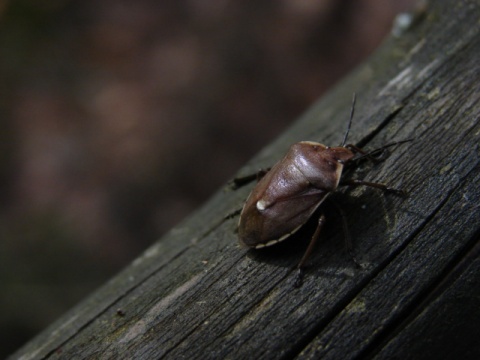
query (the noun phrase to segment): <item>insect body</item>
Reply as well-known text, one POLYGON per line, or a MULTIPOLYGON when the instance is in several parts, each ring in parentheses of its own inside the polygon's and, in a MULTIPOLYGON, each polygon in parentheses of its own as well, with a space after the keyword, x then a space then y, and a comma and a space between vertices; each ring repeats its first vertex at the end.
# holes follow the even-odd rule
MULTIPOLYGON (((362 185, 378 188, 384 191, 403 194, 402 190, 397 190, 380 183, 373 183, 360 180, 342 180, 342 174, 345 167, 353 164, 357 154, 375 160, 373 154, 390 147, 410 140, 395 142, 384 146, 368 153, 353 145, 345 145, 353 116, 355 101, 354 97, 349 124, 342 145, 337 147, 330 147, 316 142, 304 141, 292 145, 283 159, 277 163, 261 178, 248 197, 241 211, 238 232, 240 244, 250 248, 260 248, 273 245, 287 238, 301 228, 329 195, 341 185, 354 186, 362 185)), ((298 265, 298 269, 302 269, 318 238, 326 217, 322 214, 319 219, 317 228, 303 257, 298 265)), ((348 247, 351 251, 351 245, 346 237, 348 247)))
POLYGON ((285 239, 301 227, 310 217, 331 192, 335 191, 338 186, 345 163, 354 157, 354 153, 346 147, 330 147, 314 142, 303 141, 292 145, 285 157, 272 168, 258 183, 249 196, 244 206, 240 217, 239 228, 239 237, 240 243, 248 247, 259 248, 271 245, 285 239))

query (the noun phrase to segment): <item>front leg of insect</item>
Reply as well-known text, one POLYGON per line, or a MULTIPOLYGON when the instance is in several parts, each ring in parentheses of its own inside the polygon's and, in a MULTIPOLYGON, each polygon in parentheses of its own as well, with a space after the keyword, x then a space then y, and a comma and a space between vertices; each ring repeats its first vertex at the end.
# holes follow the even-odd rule
POLYGON ((402 197, 406 197, 407 195, 406 191, 405 191, 401 189, 392 188, 386 185, 387 184, 370 182, 356 179, 350 179, 348 180, 342 180, 339 185, 342 186, 353 186, 351 187, 360 186, 365 186, 379 189, 387 193, 391 193, 402 197))
MULTIPOLYGON (((382 184, 356 180, 341 181, 342 174, 345 166, 354 164, 355 156, 360 153, 362 157, 375 159, 372 155, 384 150, 388 147, 402 143, 410 140, 389 144, 373 151, 367 152, 353 145, 345 145, 353 116, 354 100, 350 120, 342 145, 337 147, 330 147, 316 142, 304 141, 292 145, 283 159, 273 166, 258 182, 246 200, 240 215, 238 230, 239 242, 245 247, 258 249, 276 244, 286 239, 303 226, 329 195, 337 189, 339 185, 354 186, 369 186, 399 195, 402 190, 397 190, 382 184)), ((325 217, 322 213, 319 219, 318 225, 302 258, 297 266, 298 274, 295 284, 300 286, 303 276, 302 270, 311 253, 320 235, 321 229, 325 222, 325 217)), ((347 249, 351 252, 352 245, 346 237, 347 249)))

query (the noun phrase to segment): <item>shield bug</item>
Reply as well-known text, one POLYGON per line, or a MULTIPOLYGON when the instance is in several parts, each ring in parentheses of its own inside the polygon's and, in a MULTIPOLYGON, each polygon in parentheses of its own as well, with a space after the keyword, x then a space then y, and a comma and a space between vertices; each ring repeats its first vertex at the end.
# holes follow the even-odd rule
MULTIPOLYGON (((340 186, 368 186, 399 195, 403 195, 404 191, 395 189, 381 183, 376 183, 353 179, 343 180, 342 175, 345 169, 354 165, 359 158, 368 158, 375 161, 379 159, 373 155, 385 150, 386 148, 412 140, 411 139, 390 143, 372 151, 367 152, 352 144, 346 144, 354 113, 355 101, 354 95, 348 126, 342 144, 336 147, 330 147, 317 142, 303 141, 292 145, 285 156, 270 169, 264 173, 248 197, 240 214, 238 230, 239 242, 245 247, 258 249, 276 244, 288 238, 306 223, 328 196, 340 186)), ((297 266, 299 270, 299 279, 301 279, 303 266, 311 253, 318 238, 325 221, 325 217, 322 213, 319 218, 317 227, 303 256, 297 266)), ((348 237, 346 236, 346 245, 351 253, 352 247, 348 237)), ((235 179, 239 185, 245 178, 235 179)))

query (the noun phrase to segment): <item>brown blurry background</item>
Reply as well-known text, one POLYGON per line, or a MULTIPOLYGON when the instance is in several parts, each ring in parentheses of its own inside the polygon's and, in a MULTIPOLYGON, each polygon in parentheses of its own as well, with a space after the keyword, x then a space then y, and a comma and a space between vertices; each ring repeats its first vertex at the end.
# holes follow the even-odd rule
POLYGON ((287 126, 328 88, 375 49, 390 30, 394 15, 411 8, 414 0, 257 0, 245 1, 223 0, 135 0, 14 0, 0 2, 0 236, 0 357, 13 351, 70 307, 105 281, 194 209, 232 176, 238 168, 287 126))

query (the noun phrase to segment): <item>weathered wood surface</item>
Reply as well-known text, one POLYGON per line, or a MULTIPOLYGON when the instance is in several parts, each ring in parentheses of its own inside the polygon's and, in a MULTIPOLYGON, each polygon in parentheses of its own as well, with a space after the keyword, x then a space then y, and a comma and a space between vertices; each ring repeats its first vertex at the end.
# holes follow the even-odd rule
POLYGON ((221 190, 203 207, 150 248, 130 266, 12 356, 23 359, 181 359, 260 359, 427 358, 480 358, 478 335, 480 328, 480 175, 479 168, 480 110, 480 6, 478 1, 432 1, 413 27, 390 39, 365 63, 320 101, 278 140, 264 149, 241 173, 269 166, 281 157, 291 143, 307 139, 334 145, 340 144, 347 121, 352 91, 357 93, 357 109, 350 140, 370 149, 393 140, 415 137, 415 141, 397 148, 379 165, 363 163, 355 176, 408 189, 410 196, 406 199, 385 195, 373 189, 351 189, 334 195, 347 215, 357 255, 366 266, 358 269, 345 252, 339 219, 327 211, 327 227, 312 257, 302 288, 293 288, 294 266, 301 256, 312 228, 308 226, 284 245, 262 252, 239 249, 234 231, 237 219, 222 220, 226 214, 240 207, 252 185, 233 191, 221 190))

